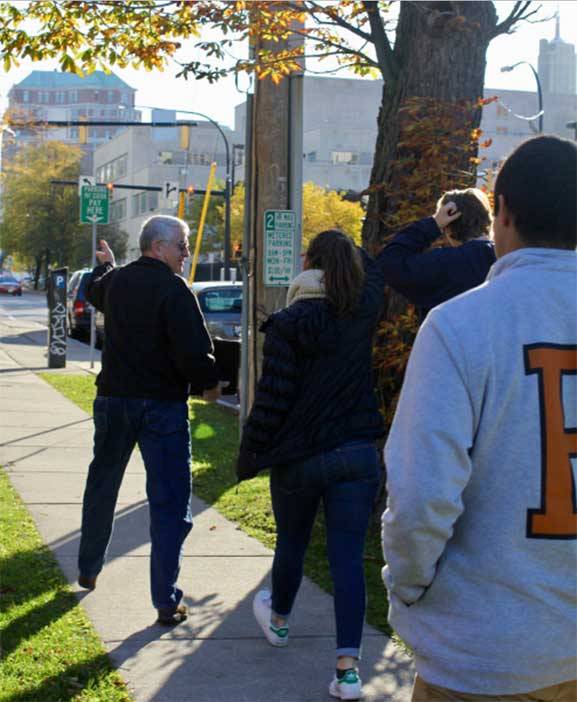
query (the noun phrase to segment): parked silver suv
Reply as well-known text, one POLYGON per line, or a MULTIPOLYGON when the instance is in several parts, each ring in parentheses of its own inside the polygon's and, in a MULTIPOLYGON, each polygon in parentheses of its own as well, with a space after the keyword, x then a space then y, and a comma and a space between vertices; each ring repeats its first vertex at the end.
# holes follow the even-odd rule
POLYGON ((232 340, 239 340, 241 335, 242 286, 241 282, 215 281, 209 282, 196 282, 192 284, 191 288, 196 295, 207 324, 211 337, 232 340))

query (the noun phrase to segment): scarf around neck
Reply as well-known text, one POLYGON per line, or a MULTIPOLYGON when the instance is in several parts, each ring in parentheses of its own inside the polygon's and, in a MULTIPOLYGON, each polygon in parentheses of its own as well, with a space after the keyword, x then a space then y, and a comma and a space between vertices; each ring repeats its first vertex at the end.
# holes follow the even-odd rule
POLYGON ((308 269, 299 274, 292 282, 287 293, 287 307, 301 300, 319 298, 325 298, 326 294, 323 280, 324 276, 324 272, 319 269, 308 269))

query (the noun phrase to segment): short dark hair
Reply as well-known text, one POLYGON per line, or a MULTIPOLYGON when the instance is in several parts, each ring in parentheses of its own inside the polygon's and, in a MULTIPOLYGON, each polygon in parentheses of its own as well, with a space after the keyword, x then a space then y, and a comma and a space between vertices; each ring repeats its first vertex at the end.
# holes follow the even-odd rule
POLYGON ((461 216, 449 224, 450 237, 458 242, 463 242, 483 236, 489 236, 491 230, 492 220, 490 201, 484 192, 476 188, 469 188, 462 190, 447 191, 439 200, 438 206, 442 206, 450 202, 454 202, 461 216))
POLYGON ((333 305, 338 317, 351 315, 354 311, 361 294, 364 277, 364 270, 361 256, 352 239, 339 230, 325 230, 314 237, 307 248, 306 257, 309 267, 319 269, 324 272, 323 278, 327 299, 333 305))
POLYGON ((501 167, 495 182, 494 197, 495 216, 499 211, 499 196, 502 196, 513 219, 518 235, 525 244, 532 247, 574 249, 577 245, 577 209, 576 202, 577 180, 577 147, 575 143, 565 139, 547 135, 535 137, 524 142, 508 157, 501 167))

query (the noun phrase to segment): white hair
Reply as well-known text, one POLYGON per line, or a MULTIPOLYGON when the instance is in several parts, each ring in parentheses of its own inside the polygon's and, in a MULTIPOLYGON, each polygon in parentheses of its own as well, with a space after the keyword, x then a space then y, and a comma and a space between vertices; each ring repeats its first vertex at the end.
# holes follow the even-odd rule
POLYGON ((187 238, 189 235, 189 228, 186 222, 176 217, 167 215, 155 215, 146 220, 142 227, 139 238, 139 244, 141 252, 144 253, 150 250, 154 241, 172 241, 178 234, 183 232, 187 238))

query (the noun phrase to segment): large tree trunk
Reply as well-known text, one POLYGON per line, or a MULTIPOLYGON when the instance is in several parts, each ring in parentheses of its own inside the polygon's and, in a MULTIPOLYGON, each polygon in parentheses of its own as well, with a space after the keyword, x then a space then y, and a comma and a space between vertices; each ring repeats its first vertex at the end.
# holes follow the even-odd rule
MULTIPOLYGON (((410 221, 431 214, 437 200, 446 190, 474 185, 477 145, 470 133, 479 126, 482 111, 477 104, 483 93, 486 51, 497 20, 493 2, 401 2, 394 52, 397 76, 385 81, 378 119, 378 135, 371 179, 367 216, 363 228, 363 244, 374 253, 378 251, 387 237, 410 221)), ((384 317, 378 331, 374 355, 381 406, 388 429, 393 417, 408 355, 418 324, 417 316, 408 308, 403 296, 387 289, 384 317)), ((385 475, 383 475, 374 514, 378 520, 386 505, 385 475)))
MULTIPOLYGON (((492 2, 407 2, 401 4, 394 51, 395 62, 398 67, 398 78, 385 82, 382 101, 378 117, 378 134, 370 185, 378 187, 370 194, 367 216, 363 231, 363 242, 369 249, 378 247, 392 230, 387 219, 403 205, 402 198, 411 197, 409 192, 402 193, 403 170, 399 145, 403 114, 398 111, 410 98, 431 98, 444 102, 475 101, 482 97, 487 48, 490 40, 490 33, 496 23, 496 12, 492 2)), ((468 156, 456 150, 453 164, 456 169, 469 169, 468 156)), ((480 109, 472 113, 467 128, 472 129, 479 126, 480 109)), ((421 203, 427 211, 434 205, 434 201, 421 203)), ((463 179, 456 177, 454 187, 463 185, 463 179)))

